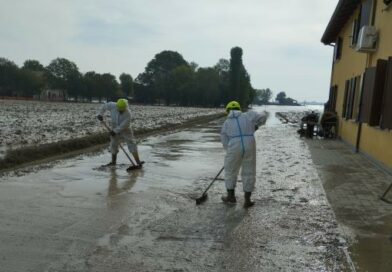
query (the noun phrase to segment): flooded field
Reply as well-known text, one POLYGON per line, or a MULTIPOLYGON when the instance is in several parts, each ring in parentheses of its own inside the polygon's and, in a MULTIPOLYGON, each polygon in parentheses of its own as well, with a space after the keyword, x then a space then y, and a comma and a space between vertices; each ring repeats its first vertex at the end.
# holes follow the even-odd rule
POLYGON ((140 154, 146 162, 144 169, 138 172, 126 173, 127 161, 122 153, 117 168, 103 168, 99 166, 109 161, 111 155, 104 151, 27 169, 3 177, 0 187, 0 254, 3 258, 2 267, 8 271, 188 271, 350 271, 346 253, 347 244, 337 225, 336 219, 323 191, 319 177, 306 144, 297 137, 295 129, 280 122, 275 116, 275 109, 269 107, 270 117, 265 126, 256 132, 257 150, 257 180, 254 198, 256 205, 248 210, 242 208, 243 198, 241 182, 237 187, 238 204, 234 206, 227 206, 219 200, 225 190, 223 180, 218 180, 208 193, 208 200, 202 205, 196 207, 194 198, 200 194, 223 165, 224 152, 219 140, 219 130, 223 120, 218 120, 207 125, 200 125, 180 132, 149 137, 140 146, 140 154))
MULTIPOLYGON (((97 103, 73 103, 51 102, 29 101, 20 101, 0 100, 0 158, 4 155, 7 150, 23 147, 55 142, 68 139, 90 135, 99 132, 105 131, 95 117, 101 105, 97 103)), ((194 118, 221 112, 221 109, 186 108, 182 107, 170 107, 148 106, 131 105, 131 109, 134 118, 132 125, 135 130, 142 130, 162 127, 166 125, 183 123, 185 121, 194 118)))

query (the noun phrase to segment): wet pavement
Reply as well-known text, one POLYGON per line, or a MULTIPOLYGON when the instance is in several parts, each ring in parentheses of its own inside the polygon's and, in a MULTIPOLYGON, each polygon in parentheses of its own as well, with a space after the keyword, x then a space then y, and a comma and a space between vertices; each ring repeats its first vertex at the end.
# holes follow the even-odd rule
MULTIPOLYGON (((349 249, 350 255, 357 271, 392 271, 392 205, 381 201, 380 197, 392 182, 392 175, 379 167, 362 155, 354 153, 349 146, 340 141, 320 140, 307 141, 314 161, 320 174, 324 187, 342 230, 350 245, 349 249)), ((392 202, 392 191, 385 197, 392 202)))
POLYGON ((225 190, 223 180, 218 180, 208 193, 209 199, 202 205, 196 207, 194 198, 198 196, 222 167, 224 154, 219 139, 221 120, 175 133, 147 138, 140 145, 141 156, 146 162, 144 169, 133 173, 126 173, 126 156, 119 156, 120 164, 114 169, 99 167, 110 159, 107 150, 20 171, 14 174, 1 177, 0 188, 0 271, 223 271, 351 271, 352 265, 345 239, 322 187, 322 183, 307 144, 297 136, 295 128, 281 123, 274 115, 275 108, 269 108, 270 116, 266 124, 256 133, 257 149, 257 182, 254 197, 257 205, 247 210, 242 208, 242 183, 238 184, 237 194, 239 202, 234 206, 227 206, 221 202, 220 197, 225 190))

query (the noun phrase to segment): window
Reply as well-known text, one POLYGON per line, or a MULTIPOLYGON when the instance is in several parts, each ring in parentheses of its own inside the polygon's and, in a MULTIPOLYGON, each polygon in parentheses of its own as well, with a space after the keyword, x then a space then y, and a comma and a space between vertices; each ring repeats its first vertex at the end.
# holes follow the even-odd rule
POLYGON ((386 72, 388 61, 379 59, 376 67, 371 67, 366 69, 364 77, 363 86, 363 93, 360 106, 360 122, 367 123, 371 126, 376 126, 380 125, 381 111, 385 82, 386 72))
POLYGON ((352 29, 351 42, 350 46, 353 47, 357 44, 360 27, 359 29, 359 18, 353 21, 352 29))
POLYGON ((342 116, 347 119, 355 119, 357 118, 357 114, 356 105, 358 99, 359 93, 359 86, 358 82, 360 77, 355 77, 346 81, 345 90, 344 102, 343 107, 343 112, 342 116))
POLYGON ((343 39, 340 37, 339 36, 335 44, 334 51, 334 62, 335 62, 341 58, 342 53, 343 39))
POLYGON ((375 1, 371 0, 364 0, 362 4, 360 10, 360 12, 358 18, 354 20, 352 28, 351 43, 352 47, 356 45, 358 40, 359 33, 363 26, 373 25, 374 23, 375 11, 374 4, 375 6, 375 1))
POLYGON ((386 80, 384 90, 382 105, 381 118, 380 127, 383 128, 388 129, 392 129, 392 57, 390 57, 388 61, 387 69, 386 74, 386 80))

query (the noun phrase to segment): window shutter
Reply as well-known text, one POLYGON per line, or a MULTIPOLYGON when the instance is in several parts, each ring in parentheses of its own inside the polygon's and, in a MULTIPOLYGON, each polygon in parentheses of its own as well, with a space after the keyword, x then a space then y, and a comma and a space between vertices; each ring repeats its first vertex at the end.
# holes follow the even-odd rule
POLYGON ((392 129, 392 57, 390 57, 388 61, 388 63, 386 75, 386 79, 383 98, 383 102, 381 116, 381 125, 380 123, 381 128, 392 129))
POLYGON ((342 116, 344 118, 346 118, 347 114, 347 104, 349 89, 349 80, 347 80, 345 86, 344 99, 343 103, 342 116))
POLYGON ((377 67, 371 67, 366 69, 364 80, 363 97, 361 105, 360 120, 362 122, 367 123, 371 126, 376 126, 380 124, 381 108, 382 101, 385 82, 385 77, 387 62, 386 60, 381 60, 381 59, 377 61, 377 67))
POLYGON ((335 44, 334 51, 334 61, 336 61, 340 59, 342 54, 343 39, 340 37, 339 36, 335 44))
POLYGON ((350 89, 349 93, 348 102, 348 108, 347 119, 352 119, 353 115, 354 102, 355 98, 356 90, 356 78, 352 78, 350 81, 350 85, 349 89, 350 89))
POLYGON ((333 88, 332 93, 331 111, 335 112, 336 110, 336 105, 337 97, 338 87, 336 84, 333 88))

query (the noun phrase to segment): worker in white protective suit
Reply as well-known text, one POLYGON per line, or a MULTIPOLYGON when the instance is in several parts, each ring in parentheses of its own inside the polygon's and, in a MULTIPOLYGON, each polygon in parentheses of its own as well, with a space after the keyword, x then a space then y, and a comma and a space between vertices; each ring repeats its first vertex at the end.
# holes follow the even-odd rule
POLYGON ((138 152, 137 147, 136 141, 133 134, 133 131, 130 125, 131 119, 131 114, 129 110, 127 100, 125 99, 120 99, 116 102, 111 102, 105 103, 100 110, 97 116, 98 120, 103 121, 103 116, 106 111, 110 111, 111 121, 111 125, 112 129, 110 132, 111 139, 110 146, 110 151, 112 155, 112 161, 106 166, 111 166, 116 164, 117 158, 117 154, 119 151, 119 145, 122 140, 127 144, 129 150, 133 156, 136 162, 136 165, 131 165, 127 170, 141 169, 144 162, 140 160, 138 152))
POLYGON ((241 167, 241 175, 245 199, 244 206, 246 208, 253 206, 255 204, 251 200, 251 195, 255 187, 256 163, 256 147, 254 133, 265 117, 265 113, 259 113, 255 111, 251 111, 244 113, 241 112, 241 108, 239 103, 235 101, 232 101, 227 104, 226 109, 228 116, 221 130, 221 141, 226 152, 224 165, 225 171, 225 181, 227 192, 227 196, 223 196, 222 200, 227 203, 236 203, 235 190, 238 174, 241 167))

